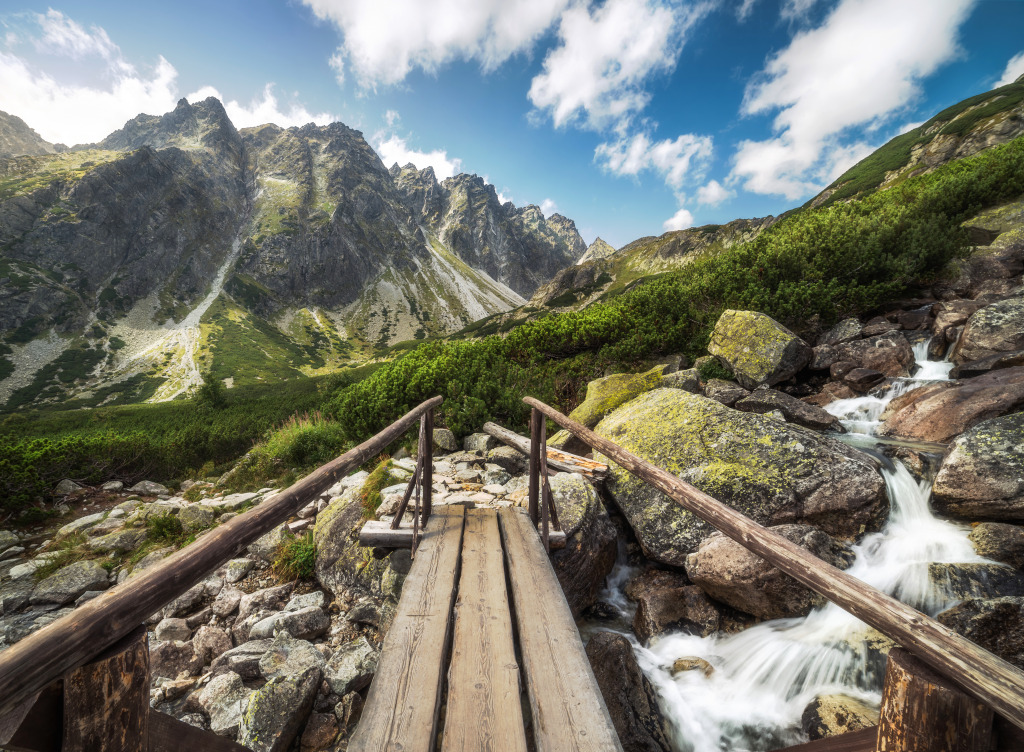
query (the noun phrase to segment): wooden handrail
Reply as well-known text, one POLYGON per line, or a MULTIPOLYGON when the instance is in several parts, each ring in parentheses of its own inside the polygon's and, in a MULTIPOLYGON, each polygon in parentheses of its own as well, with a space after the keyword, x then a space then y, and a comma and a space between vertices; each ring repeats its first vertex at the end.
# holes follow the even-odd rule
POLYGON ((1015 725, 1024 729, 1024 671, 978 646, 933 619, 819 559, 808 551, 762 526, 670 473, 638 457, 536 399, 526 397, 523 401, 638 477, 659 489, 675 502, 803 584, 907 648, 923 662, 958 685, 969 694, 988 705, 1015 725))
POLYGON ((379 433, 246 513, 218 527, 192 544, 134 578, 75 609, 72 613, 22 640, 0 654, 0 717, 13 710, 24 700, 89 659, 134 629, 165 604, 184 593, 219 565, 241 552, 252 542, 286 519, 352 469, 366 462, 399 437, 423 415, 442 403, 442 397, 438 396, 422 403, 379 433))

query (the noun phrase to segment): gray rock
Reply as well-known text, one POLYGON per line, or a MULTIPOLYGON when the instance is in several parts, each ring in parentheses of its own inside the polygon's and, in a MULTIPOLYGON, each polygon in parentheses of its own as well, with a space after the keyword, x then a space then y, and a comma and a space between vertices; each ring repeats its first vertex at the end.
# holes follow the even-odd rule
POLYGON ((1024 527, 1009 524, 992 522, 982 522, 972 527, 969 537, 978 555, 1000 562, 1019 569, 1024 569, 1024 527))
POLYGON ((492 449, 500 445, 498 440, 486 433, 473 433, 463 439, 463 447, 465 451, 477 451, 485 454, 492 449))
POLYGON ((454 435, 449 429, 441 428, 435 428, 433 432, 433 449, 436 454, 446 454, 458 451, 459 447, 456 439, 454 435))
POLYGON ((210 730, 221 736, 233 738, 237 735, 243 714, 246 710, 253 692, 245 687, 240 676, 234 673, 228 672, 215 677, 196 695, 197 702, 210 718, 210 730))
POLYGON ((735 403, 733 407, 744 412, 763 413, 779 410, 788 421, 816 430, 828 430, 845 432, 838 419, 821 408, 809 404, 782 392, 768 388, 760 388, 735 403))
POLYGON ((1006 596, 1024 596, 1024 573, 1005 565, 982 563, 941 563, 933 562, 928 565, 928 574, 934 588, 944 591, 953 599, 960 600, 975 598, 992 598, 1006 596))
POLYGON ((123 490, 124 486, 123 482, 119 481, 109 481, 101 485, 101 490, 110 493, 114 493, 119 492, 123 490))
POLYGON ((256 591, 250 594, 243 595, 240 601, 238 618, 243 619, 261 609, 276 609, 286 602, 294 588, 293 584, 287 582, 286 584, 256 591))
POLYGON ((387 559, 375 559, 371 549, 358 546, 358 533, 364 523, 363 512, 357 489, 350 489, 339 499, 334 500, 318 517, 314 532, 314 539, 316 546, 315 575, 320 585, 332 593, 335 598, 341 600, 348 590, 355 587, 380 595, 381 579, 388 566, 387 559))
POLYGON ((708 380, 704 387, 704 393, 706 397, 727 406, 731 406, 750 395, 749 391, 734 382, 721 379, 714 378, 708 380))
MULTIPOLYGON (((0 562, 10 561, 17 558, 26 552, 26 548, 21 546, 13 546, 0 553, 0 562)), ((7 573, 0 570, 0 576, 7 573)), ((14 567, 13 563, 9 566, 14 567)))
POLYGON ((877 725, 879 717, 878 710, 848 695, 832 694, 818 696, 805 708, 801 720, 801 726, 811 741, 849 733, 877 725))
POLYGON ((499 466, 488 463, 485 468, 480 480, 485 486, 494 486, 492 485, 503 486, 510 481, 512 476, 505 470, 499 466))
POLYGON ((221 655, 232 649, 232 640, 227 631, 222 628, 205 624, 199 627, 193 640, 194 651, 204 665, 210 664, 221 655))
POLYGON ((376 671, 379 655, 364 637, 360 637, 339 647, 327 663, 324 677, 334 694, 343 696, 349 692, 361 690, 369 685, 376 671))
POLYGON ((183 594, 168 604, 161 612, 164 617, 173 617, 184 616, 192 613, 202 607, 207 599, 207 591, 204 582, 200 582, 193 586, 183 594))
POLYGON ((196 654, 192 642, 180 641, 160 642, 152 646, 150 652, 150 672, 152 677, 165 677, 169 679, 176 679, 183 673, 190 676, 198 675, 204 663, 196 654))
POLYGON ((327 607, 327 599, 325 594, 321 591, 315 591, 305 594, 294 596, 286 603, 284 611, 297 611, 313 607, 322 609, 327 607))
POLYGON ((228 561, 226 568, 225 578, 228 583, 235 583, 245 578, 251 572, 255 565, 254 560, 247 558, 239 558, 228 561))
POLYGON ((188 641, 191 637, 191 630, 184 619, 174 618, 165 618, 158 623, 154 631, 154 635, 156 639, 163 642, 172 641, 188 641))
POLYGON ((854 318, 848 318, 840 322, 818 338, 817 345, 837 345, 860 338, 862 331, 862 326, 858 319, 854 318))
POLYGON ((137 483, 129 489, 129 492, 138 494, 144 496, 149 496, 170 495, 169 489, 161 484, 151 481, 145 480, 137 483))
POLYGON ((959 379, 972 378, 996 370, 1013 367, 1024 366, 1024 350, 1005 353, 999 353, 954 367, 949 373, 950 379, 959 379))
POLYGON ((741 386, 750 390, 762 385, 771 386, 790 378, 805 367, 810 361, 812 353, 809 345, 782 325, 761 313, 746 311, 726 310, 721 315, 713 330, 707 352, 717 357, 730 368, 741 386))
POLYGON ((28 602, 28 598, 35 586, 35 582, 30 578, 21 578, 21 579, 5 582, 0 585, 0 605, 2 605, 2 613, 9 614, 21 608, 28 602))
POLYGON ((218 595, 211 605, 213 614, 222 618, 229 616, 237 610, 244 594, 241 590, 231 587, 225 587, 218 595))
POLYGON ((265 679, 270 680, 278 677, 298 675, 313 667, 322 674, 326 666, 326 662, 323 656, 310 642, 293 638, 286 632, 282 631, 275 636, 271 648, 260 657, 259 664, 259 670, 265 679))
POLYGON ((81 517, 61 527, 57 533, 57 537, 62 537, 81 530, 84 530, 100 522, 107 516, 107 512, 101 512, 81 517))
POLYGON ((77 492, 83 490, 82 486, 68 479, 64 479, 58 483, 54 490, 55 495, 69 495, 77 492))
POLYGON ((685 576, 672 572, 651 570, 630 581, 627 588, 627 596, 638 604, 633 621, 633 628, 639 640, 645 642, 658 635, 671 630, 683 630, 703 636, 717 632, 720 626, 720 613, 699 587, 692 585, 685 576))
POLYGON ((380 606, 372 599, 366 598, 353 605, 346 614, 346 619, 354 623, 363 624, 376 627, 380 624, 381 615, 380 606))
POLYGON ((891 332, 849 342, 837 346, 838 362, 849 361, 859 367, 880 372, 886 376, 895 377, 908 375, 915 362, 913 351, 906 337, 901 332, 891 332))
POLYGON ((1024 297, 1013 297, 992 304, 980 309, 971 315, 965 326, 962 334, 953 351, 951 359, 954 363, 961 364, 995 355, 1024 349, 1024 297))
POLYGON ((3 553, 12 548, 17 546, 19 542, 18 536, 13 532, 5 530, 0 530, 0 553, 3 553))
POLYGON ((663 376, 660 386, 664 388, 674 388, 683 390, 692 393, 700 393, 700 374, 695 368, 691 368, 673 373, 667 374, 663 376))
POLYGON ((183 527, 186 532, 193 532, 211 527, 215 521, 215 514, 213 510, 203 505, 198 504, 194 504, 185 507, 180 510, 178 517, 181 522, 183 527))
POLYGON ((239 726, 238 743, 256 752, 283 752, 289 748, 310 715, 321 679, 321 672, 314 667, 298 675, 275 677, 254 693, 250 700, 239 726))
POLYGON ((147 530, 140 528, 129 528, 116 531, 91 540, 87 543, 87 547, 95 551, 109 551, 117 553, 127 553, 135 550, 147 539, 147 530))
MULTIPOLYGON (((512 475, 519 475, 526 471, 528 463, 528 458, 517 450, 507 446, 501 446, 492 450, 487 453, 487 462, 501 467, 512 475)), ((436 473, 440 471, 435 468, 436 473)))
POLYGON ((990 599, 968 599, 939 614, 936 618, 941 623, 989 651, 1019 667, 1024 669, 1024 597, 1001 597, 990 599))
POLYGON ((261 496, 258 492, 245 492, 241 493, 230 494, 223 497, 215 497, 203 499, 200 503, 204 506, 209 507, 215 511, 215 513, 236 512, 253 503, 257 502, 261 496))
POLYGON ((91 590, 106 590, 110 585, 108 572, 95 561, 80 561, 65 566, 38 584, 29 598, 31 604, 51 604, 62 605, 74 601, 85 592, 91 590))
POLYGON ((235 673, 247 680, 253 680, 261 677, 259 662, 262 657, 273 645, 273 639, 264 639, 244 642, 236 647, 226 651, 214 659, 210 669, 215 673, 227 671, 235 673))
POLYGON ((839 355, 837 348, 831 345, 819 345, 813 348, 812 354, 812 358, 808 366, 812 370, 818 371, 827 370, 838 361, 839 355))
POLYGON ((330 628, 330 617, 321 609, 314 606, 291 612, 282 612, 266 618, 252 626, 249 635, 251 639, 260 639, 273 636, 279 630, 288 632, 294 637, 300 639, 314 639, 328 632, 330 628))
POLYGON ((287 524, 282 524, 258 539, 248 547, 247 551, 250 555, 267 563, 273 563, 276 557, 279 545, 288 538, 287 524))

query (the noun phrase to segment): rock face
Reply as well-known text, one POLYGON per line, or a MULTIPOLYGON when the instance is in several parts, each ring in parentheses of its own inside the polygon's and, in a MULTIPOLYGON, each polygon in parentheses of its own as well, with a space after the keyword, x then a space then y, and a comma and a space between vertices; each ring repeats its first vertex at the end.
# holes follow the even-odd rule
POLYGON ((992 599, 968 599, 938 615, 938 621, 995 654, 1019 667, 1024 668, 1024 597, 1001 597, 992 599))
POLYGON ((822 409, 804 402, 783 392, 766 388, 760 388, 733 404, 736 409, 747 412, 766 413, 776 409, 783 413, 787 420, 803 426, 817 430, 831 430, 840 432, 844 430, 838 419, 822 409))
MULTIPOLYGON (((815 607, 824 603, 824 599, 731 539, 717 533, 702 541, 697 552, 687 556, 686 570, 691 580, 710 596, 739 610, 761 618, 768 619, 806 615, 815 607)), ((852 562, 852 554, 847 547, 839 545, 826 534, 812 527, 804 525, 780 525, 769 529, 806 549, 833 566, 844 568, 852 562)))
POLYGON ((767 316, 756 312, 727 310, 721 316, 712 333, 708 351, 719 358, 732 370, 741 386, 751 390, 763 385, 772 386, 793 376, 810 362, 812 355, 810 346, 787 329, 767 316))
POLYGON ((582 264, 588 261, 606 258, 614 254, 616 249, 598 236, 587 248, 585 252, 576 263, 582 264))
POLYGON ((593 428, 606 415, 617 407, 658 386, 662 379, 663 366, 657 366, 642 374, 615 374, 592 381, 588 384, 585 400, 568 416, 589 428, 593 428))
POLYGON ((275 677, 254 693, 250 699, 239 725, 238 743, 256 752, 283 752, 289 748, 310 715, 320 682, 321 674, 319 669, 309 668, 299 674, 275 677))
POLYGON ((586 648, 587 655, 622 747, 627 752, 669 752, 672 748, 669 742, 665 722, 661 714, 653 688, 638 666, 629 641, 623 636, 608 632, 600 632, 592 638, 586 648))
POLYGON ((105 590, 109 587, 109 574, 98 562, 89 560, 77 562, 67 565, 37 585, 30 598, 32 604, 50 604, 61 605, 74 601, 86 591, 105 590))
POLYGON ((961 364, 1000 354, 1024 349, 1024 297, 1016 297, 993 303, 975 312, 967 322, 951 357, 954 363, 961 364))
POLYGON ((690 584, 684 576, 666 571, 651 570, 631 581, 627 588, 627 595, 638 604, 633 623, 633 629, 639 639, 645 642, 655 636, 670 630, 682 629, 695 634, 706 636, 718 631, 720 625, 719 612, 701 589, 690 584))
MULTIPOLYGON (((888 510, 883 480, 866 456, 828 437, 766 417, 732 410, 704 397, 673 389, 657 389, 641 396, 607 416, 594 430, 635 454, 672 473, 764 525, 792 523, 812 524, 833 535, 850 536, 877 526, 888 510)), ((606 486, 631 525, 647 557, 679 568, 713 528, 612 462, 606 486)))
POLYGON ((933 486, 933 504, 938 512, 972 520, 1024 520, 1024 412, 981 422, 956 439, 944 457, 933 486))
POLYGON ((969 538, 980 556, 1004 563, 1017 569, 1024 569, 1024 527, 1009 524, 994 522, 984 522, 976 525, 972 528, 969 538))
POLYGON ((62 145, 59 149, 41 137, 19 117, 0 111, 0 158, 23 156, 31 156, 51 154, 66 149, 62 145))
POLYGON ((375 559, 369 550, 358 545, 358 532, 363 523, 362 509, 358 496, 358 488, 353 488, 332 502, 318 517, 314 532, 316 547, 315 573, 319 582, 338 597, 350 586, 361 586, 379 594, 381 578, 388 567, 388 561, 375 559))

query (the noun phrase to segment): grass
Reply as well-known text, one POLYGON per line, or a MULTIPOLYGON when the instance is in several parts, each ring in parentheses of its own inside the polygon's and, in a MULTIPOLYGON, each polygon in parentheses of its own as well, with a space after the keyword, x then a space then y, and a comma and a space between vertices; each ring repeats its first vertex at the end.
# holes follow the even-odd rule
POLYGON ((316 555, 316 547, 313 532, 308 532, 300 538, 288 532, 284 541, 279 544, 276 556, 272 566, 275 574, 281 581, 291 581, 299 579, 308 580, 313 579, 316 555))
POLYGON ((383 457, 364 482, 360 491, 360 500, 363 510, 363 518, 368 519, 374 519, 377 511, 382 502, 381 490, 400 481, 390 473, 392 465, 390 458, 383 457))

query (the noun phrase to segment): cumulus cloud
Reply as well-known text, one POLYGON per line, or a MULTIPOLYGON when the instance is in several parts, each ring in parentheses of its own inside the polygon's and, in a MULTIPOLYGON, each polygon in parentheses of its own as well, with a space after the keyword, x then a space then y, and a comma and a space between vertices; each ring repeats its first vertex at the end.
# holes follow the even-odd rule
POLYGON ((1024 50, 1009 60, 1001 78, 993 88, 996 88, 1013 83, 1024 74, 1024 50))
POLYGON ((384 119, 388 128, 393 127, 396 122, 400 121, 400 114, 395 110, 390 109, 385 112, 384 119))
POLYGON ((110 60, 122 62, 119 48, 112 42, 104 29, 94 26, 88 31, 82 26, 59 11, 50 8, 45 15, 37 14, 36 18, 43 34, 33 41, 38 51, 79 59, 94 55, 110 60))
POLYGON ((721 185, 717 180, 712 180, 697 190, 697 203, 705 205, 716 206, 728 199, 733 197, 735 193, 721 185))
POLYGON ((688 30, 712 8, 709 2, 691 6, 669 5, 657 0, 607 0, 592 11, 585 5, 575 5, 562 14, 558 32, 559 43, 544 59, 542 72, 533 79, 528 97, 538 111, 548 113, 557 127, 578 121, 596 129, 623 124, 648 104, 650 95, 643 86, 654 75, 671 71, 674 67, 688 30))
POLYGON ((318 18, 332 23, 342 35, 342 43, 330 64, 343 79, 346 64, 364 87, 399 83, 416 67, 432 74, 445 64, 459 60, 477 60, 485 70, 493 70, 510 57, 530 49, 534 43, 555 21, 572 0, 385 0, 301 0, 318 18))
POLYGON ((748 86, 741 112, 753 116, 777 111, 774 121, 775 137, 762 141, 742 141, 738 147, 731 176, 751 192, 781 194, 794 200, 817 190, 870 150, 871 145, 850 138, 851 128, 877 127, 901 112, 920 95, 920 81, 959 53, 956 34, 977 0, 841 0, 819 27, 798 33, 788 47, 770 58, 764 70, 748 86))
POLYGON ((667 231, 682 230, 693 226, 694 220, 692 213, 684 208, 680 208, 674 215, 663 223, 663 229, 667 231))
POLYGON ((240 128, 272 123, 284 127, 301 126, 312 122, 321 125, 337 121, 337 117, 327 112, 313 113, 300 103, 292 103, 282 107, 275 95, 273 84, 267 83, 259 96, 255 97, 247 104, 240 103, 236 100, 228 100, 213 86, 205 86, 186 97, 192 103, 212 96, 221 100, 232 122, 240 128))
POLYGON ((389 167, 396 163, 402 166, 412 162, 418 169, 423 169, 429 166, 433 168, 436 177, 439 181, 450 177, 462 171, 462 163, 459 158, 449 157, 446 151, 437 149, 429 152, 418 151, 409 147, 406 140, 396 135, 392 135, 386 138, 378 134, 375 149, 380 156, 384 164, 389 167))
POLYGON ((550 217, 557 209, 557 204, 551 198, 545 198, 540 205, 540 209, 545 217, 550 217))
POLYGON ((617 175, 638 176, 641 172, 649 170, 661 175, 670 187, 678 190, 690 173, 702 174, 713 154, 712 137, 683 134, 673 140, 669 139, 654 142, 645 134, 641 133, 617 141, 600 144, 595 151, 595 158, 602 167, 617 175))

